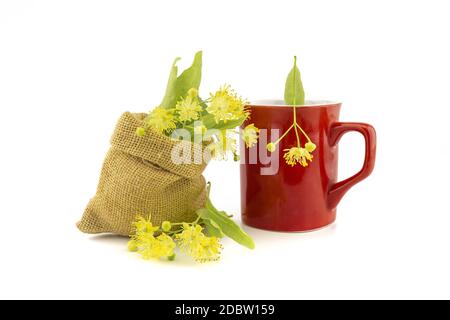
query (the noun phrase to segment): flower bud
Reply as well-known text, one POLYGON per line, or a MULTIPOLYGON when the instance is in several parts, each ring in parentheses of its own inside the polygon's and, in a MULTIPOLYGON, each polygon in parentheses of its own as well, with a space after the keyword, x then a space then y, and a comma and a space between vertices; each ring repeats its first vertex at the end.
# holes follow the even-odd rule
POLYGON ((168 257, 167 259, 170 261, 174 261, 176 257, 176 256, 175 252, 174 254, 168 257))
POLYGON ((138 127, 136 131, 136 135, 140 137, 143 137, 145 134, 146 133, 145 128, 142 127, 138 127))
POLYGON ((305 144, 305 148, 308 152, 312 152, 316 149, 316 145, 312 142, 310 142, 312 141, 308 142, 305 144))
POLYGON ((194 98, 198 96, 198 90, 194 88, 192 88, 188 90, 188 96, 192 98, 194 98))
POLYGON ((266 147, 269 152, 274 152, 276 148, 276 145, 273 143, 268 143, 266 147))
POLYGON ((131 252, 137 252, 138 250, 138 246, 136 241, 134 240, 130 240, 128 243, 128 250, 131 252))
POLYGON ((170 222, 168 221, 164 221, 161 226, 162 230, 165 232, 167 232, 171 230, 172 226, 170 222))

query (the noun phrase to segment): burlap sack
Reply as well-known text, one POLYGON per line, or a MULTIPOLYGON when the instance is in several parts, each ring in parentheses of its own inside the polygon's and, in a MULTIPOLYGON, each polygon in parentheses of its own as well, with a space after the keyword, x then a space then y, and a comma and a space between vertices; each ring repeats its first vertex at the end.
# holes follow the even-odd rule
POLYGON ((160 225, 165 219, 174 222, 191 221, 195 220, 195 210, 203 206, 206 200, 206 184, 202 173, 205 168, 206 164, 174 164, 171 159, 172 148, 178 143, 187 143, 193 152, 198 147, 189 142, 176 142, 165 136, 149 130, 145 137, 136 137, 136 129, 142 125, 143 114, 133 114, 128 112, 123 114, 118 123, 111 140, 111 147, 104 162, 96 195, 89 203, 81 220, 77 225, 82 232, 89 233, 111 233, 125 235, 132 233, 132 223, 137 214, 145 216, 151 215, 153 224, 160 225))

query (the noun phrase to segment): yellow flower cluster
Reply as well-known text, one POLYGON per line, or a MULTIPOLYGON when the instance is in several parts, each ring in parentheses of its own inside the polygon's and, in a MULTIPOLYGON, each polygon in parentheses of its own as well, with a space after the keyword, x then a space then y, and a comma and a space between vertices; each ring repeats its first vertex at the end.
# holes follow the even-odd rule
POLYGON ((216 123, 222 121, 226 122, 230 120, 236 120, 242 118, 246 119, 249 115, 248 109, 246 111, 245 105, 248 103, 240 97, 228 86, 223 86, 217 91, 213 94, 210 95, 209 105, 206 109, 208 113, 214 115, 216 123))
POLYGON ((178 102, 175 108, 178 116, 178 120, 182 122, 187 122, 199 119, 199 114, 202 110, 201 106, 198 99, 198 92, 195 88, 191 88, 188 92, 187 96, 179 101, 178 102))
POLYGON ((244 129, 242 134, 242 138, 244 141, 247 147, 250 148, 256 144, 258 140, 260 130, 253 124, 248 124, 244 129))
POLYGON ((181 250, 187 254, 193 257, 196 261, 200 262, 215 261, 220 258, 220 254, 222 247, 220 243, 218 238, 214 237, 208 237, 203 233, 203 229, 199 224, 193 225, 185 223, 183 225, 183 231, 175 236, 181 250))
POLYGON ((157 231, 159 227, 153 225, 150 219, 145 219, 145 218, 141 216, 136 216, 136 221, 132 224, 136 231, 136 234, 144 234, 148 233, 152 234, 157 231))
MULTIPOLYGON (((157 131, 161 133, 170 133, 170 131, 176 128, 174 109, 168 109, 161 107, 157 107, 151 112, 145 120, 147 126, 152 128, 157 131)), ((138 128, 138 135, 142 135, 145 134, 145 129, 141 128, 138 128)))
MULTIPOLYGON (((179 99, 174 107, 156 107, 144 120, 144 126, 137 128, 136 133, 138 136, 143 137, 148 129, 152 129, 160 133, 168 135, 172 134, 173 130, 177 128, 189 130, 194 136, 202 135, 204 144, 209 150, 212 158, 220 160, 225 159, 228 152, 232 153, 235 159, 238 159, 237 150, 237 139, 224 129, 230 129, 229 121, 234 121, 232 127, 238 127, 243 121, 249 117, 249 112, 246 108, 247 102, 236 94, 236 92, 229 86, 223 86, 217 91, 211 94, 209 99, 202 101, 198 94, 198 90, 194 88, 189 89, 186 96, 179 99), (208 130, 213 133, 207 134, 208 130)), ((247 147, 251 147, 257 143, 259 130, 252 123, 244 129, 242 135, 244 141, 247 147)))
MULTIPOLYGON (((202 113, 203 109, 198 96, 198 90, 194 88, 190 89, 186 97, 182 98, 171 108, 165 108, 161 106, 155 108, 144 120, 145 126, 137 129, 137 136, 144 136, 147 129, 151 128, 160 133, 170 134, 176 128, 182 128, 191 126, 192 122, 196 120, 203 121, 202 116, 212 115, 216 123, 223 122, 225 123, 230 120, 244 120, 249 117, 249 113, 245 106, 247 102, 236 94, 229 86, 224 86, 210 96, 210 99, 205 102, 210 104, 205 105, 206 113, 202 113)), ((206 129, 215 129, 214 125, 212 127, 206 129)))
POLYGON ((313 157, 314 156, 309 153, 314 151, 316 146, 311 142, 308 142, 305 146, 305 148, 297 147, 293 147, 289 149, 285 149, 286 153, 284 155, 284 160, 285 158, 287 164, 291 166, 295 166, 298 163, 302 165, 303 167, 307 167, 308 165, 308 161, 312 161, 313 157))
POLYGON ((172 224, 168 221, 164 221, 160 227, 152 225, 150 218, 146 219, 141 216, 137 216, 136 221, 132 224, 135 230, 135 234, 131 236, 131 240, 127 243, 129 251, 139 253, 145 260, 164 258, 171 260, 175 260, 175 250, 177 243, 182 251, 190 256, 199 262, 215 261, 219 259, 222 247, 218 238, 206 236, 203 232, 203 228, 196 221, 192 223, 172 224), (175 231, 171 231, 173 225, 181 225, 182 227, 175 231))
MULTIPOLYGON (((234 132, 225 130, 220 130, 220 134, 215 135, 215 140, 208 144, 207 148, 211 155, 211 157, 217 160, 225 160, 228 152, 232 153, 234 155, 234 159, 237 161, 239 158, 237 150, 237 140, 235 136, 234 132)), ((259 136, 259 129, 253 124, 248 124, 242 131, 241 136, 247 148, 251 148, 257 143, 259 136)))
POLYGON ((219 160, 224 160, 226 157, 228 151, 235 155, 237 154, 237 142, 234 136, 225 130, 221 130, 219 135, 215 135, 216 142, 209 143, 207 147, 212 157, 213 158, 219 160))
POLYGON ((144 259, 159 258, 165 258, 172 259, 175 255, 174 250, 176 245, 172 238, 165 233, 161 233, 157 236, 154 235, 160 228, 152 225, 151 221, 140 216, 138 216, 134 225, 136 232, 132 237, 128 244, 129 251, 138 252, 144 259))
POLYGON ((156 237, 149 234, 145 234, 138 237, 138 252, 142 255, 143 259, 148 260, 154 258, 163 258, 161 257, 169 258, 174 256, 174 250, 176 246, 172 238, 163 233, 156 237))

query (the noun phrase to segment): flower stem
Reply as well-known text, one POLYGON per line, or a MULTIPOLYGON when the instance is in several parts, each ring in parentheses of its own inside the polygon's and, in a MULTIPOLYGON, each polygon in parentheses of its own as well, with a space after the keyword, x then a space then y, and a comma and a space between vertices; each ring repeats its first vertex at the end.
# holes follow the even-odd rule
MULTIPOLYGON (((186 223, 190 225, 197 224, 201 218, 199 215, 196 220, 192 222, 188 223, 186 223)), ((182 225, 186 222, 182 222, 180 223, 171 223, 172 226, 182 225)))
POLYGON ((296 107, 294 104, 293 109, 293 116, 294 118, 293 123, 296 136, 297 141, 297 145, 300 149, 301 145, 300 138, 299 136, 297 127, 300 126, 297 124, 296 111, 296 107))
MULTIPOLYGON (((293 111, 293 123, 297 141, 297 145, 299 148, 301 147, 300 140, 297 128, 297 124, 296 109, 296 92, 294 92, 293 111)), ((295 87, 296 81, 296 74, 294 71, 294 90, 296 90, 296 85, 295 87)), ((296 66, 297 57, 295 56, 294 56, 294 69, 296 66)))
POLYGON ((171 234, 171 236, 182 232, 184 230, 179 230, 175 231, 171 231, 167 232, 170 236, 171 234))
POLYGON ((274 142, 273 141, 274 145, 276 145, 289 133, 292 129, 293 127, 294 129, 295 124, 292 124, 284 133, 283 135, 274 142))
POLYGON ((308 140, 308 142, 311 142, 311 140, 304 130, 297 124, 296 123, 296 127, 298 127, 302 133, 308 140))

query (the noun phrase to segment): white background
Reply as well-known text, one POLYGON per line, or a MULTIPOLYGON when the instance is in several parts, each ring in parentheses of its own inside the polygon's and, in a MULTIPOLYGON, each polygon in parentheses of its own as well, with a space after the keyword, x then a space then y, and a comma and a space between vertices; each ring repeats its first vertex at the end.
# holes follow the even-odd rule
MULTIPOLYGON (((0 8, 0 298, 237 298, 450 298, 450 284, 449 135, 450 1, 444 1, 157 1, 2 1, 0 8), (90 197, 94 195, 102 162, 116 121, 123 111, 147 111, 161 101, 172 59, 181 55, 180 67, 187 67, 198 49, 204 49, 204 73, 201 93, 205 95, 223 83, 229 83, 248 99, 282 98, 285 77, 291 66, 293 54, 298 55, 307 97, 344 101, 341 120, 367 122, 377 127, 378 149, 376 168, 371 177, 351 189, 339 206, 337 224, 315 233, 295 234, 272 233, 245 228, 256 240, 257 250, 250 251, 227 240, 220 263, 198 265, 183 257, 174 263, 146 261, 126 251, 126 239, 109 236, 86 236, 74 228, 90 197)), ((220 163, 209 164, 205 177, 213 182, 212 197, 217 206, 239 216, 239 166, 234 162, 220 163)), ((350 134, 345 136, 340 145, 340 177, 344 178, 356 172, 363 161, 363 142, 361 136, 350 134)))

